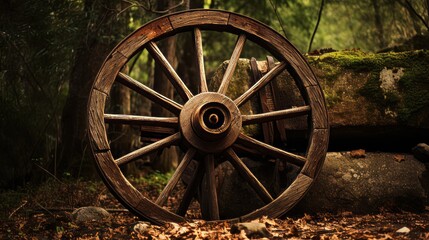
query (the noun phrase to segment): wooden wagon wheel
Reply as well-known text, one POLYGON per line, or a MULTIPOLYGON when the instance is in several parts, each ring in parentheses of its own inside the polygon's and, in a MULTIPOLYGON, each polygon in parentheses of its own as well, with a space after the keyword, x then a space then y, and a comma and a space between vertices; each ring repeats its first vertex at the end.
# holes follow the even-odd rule
POLYGON ((203 193, 208 201, 206 205, 209 220, 220 220, 219 215, 214 171, 216 158, 227 159, 267 205, 238 218, 225 220, 234 221, 244 221, 262 216, 277 217, 287 212, 301 199, 311 185, 322 166, 327 150, 329 131, 326 111, 323 94, 315 76, 301 54, 283 37, 272 29, 253 19, 230 12, 213 10, 192 10, 173 14, 156 19, 146 24, 124 39, 111 53, 101 67, 90 94, 89 107, 89 136, 94 156, 101 174, 106 184, 115 196, 131 211, 137 215, 158 224, 170 221, 178 222, 186 220, 185 214, 196 191, 205 175, 206 187, 203 193), (135 188, 122 173, 120 167, 143 156, 173 145, 181 146, 185 153, 180 164, 156 201, 151 201, 135 188), (308 116, 308 145, 304 154, 298 155, 248 136, 241 128, 246 125, 296 117, 308 116), (305 105, 289 109, 249 115, 241 113, 239 108, 268 83, 283 71, 287 71, 294 79, 305 102, 305 105), (225 95, 246 40, 253 42, 270 52, 280 63, 266 74, 238 98, 232 99, 225 95), (289 187, 278 196, 273 197, 264 186, 244 164, 237 152, 251 149, 300 167, 300 173, 289 187), (192 93, 182 80, 157 46, 156 41, 183 32, 192 32, 194 37, 199 69, 199 93, 192 93), (208 90, 204 65, 201 31, 220 31, 239 36, 219 88, 212 92, 208 90), (112 156, 106 131, 106 123, 134 124, 163 127, 174 129, 175 133, 129 153, 116 159, 112 156), (127 62, 142 49, 146 49, 160 66, 185 104, 181 104, 162 95, 120 71, 127 62), (115 81, 133 90, 173 113, 175 117, 161 117, 109 114, 105 113, 106 99, 115 81), (199 163, 197 169, 182 198, 177 211, 166 209, 163 205, 173 189, 179 181, 188 165, 193 159, 199 163))

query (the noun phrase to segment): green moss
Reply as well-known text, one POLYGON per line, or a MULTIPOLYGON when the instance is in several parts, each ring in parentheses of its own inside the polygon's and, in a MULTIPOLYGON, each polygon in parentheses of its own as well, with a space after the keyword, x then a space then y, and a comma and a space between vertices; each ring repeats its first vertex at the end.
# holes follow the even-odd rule
POLYGON ((332 91, 329 91, 325 89, 324 92, 324 94, 327 106, 330 107, 334 106, 336 104, 341 101, 341 94, 336 91, 330 90, 332 91))
MULTIPOLYGON (((414 112, 419 111, 429 104, 429 51, 425 50, 417 50, 419 51, 381 53, 377 54, 373 53, 367 53, 360 51, 344 51, 327 53, 320 56, 309 56, 309 62, 321 70, 324 74, 324 78, 328 81, 334 81, 338 75, 345 70, 351 70, 355 73, 364 72, 370 74, 370 78, 358 92, 363 96, 382 108, 390 107, 396 110, 398 114, 398 120, 405 122, 409 121, 414 112), (400 95, 393 93, 384 93, 380 87, 380 71, 385 68, 390 69, 399 67, 404 68, 404 74, 400 79, 398 83, 398 91, 400 95)), ((328 93, 326 95, 328 103, 335 100, 335 95, 328 93)))

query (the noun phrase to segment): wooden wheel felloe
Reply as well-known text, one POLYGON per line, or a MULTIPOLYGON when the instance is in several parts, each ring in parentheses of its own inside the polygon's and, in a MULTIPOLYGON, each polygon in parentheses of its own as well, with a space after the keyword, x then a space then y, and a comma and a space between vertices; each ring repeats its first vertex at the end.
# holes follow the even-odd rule
POLYGON ((299 201, 309 188, 320 170, 327 151, 329 131, 326 111, 323 94, 314 74, 302 56, 284 37, 258 21, 231 12, 208 10, 192 10, 161 17, 145 25, 124 39, 111 53, 102 66, 91 91, 89 103, 89 136, 94 156, 100 172, 108 187, 112 192, 130 211, 143 218, 159 224, 170 221, 178 222, 187 220, 186 211, 199 188, 204 201, 201 206, 206 213, 207 220, 248 220, 262 216, 277 217, 285 213, 299 201), (184 153, 181 161, 168 183, 155 201, 150 200, 130 183, 119 168, 142 157, 171 146, 179 146, 184 153), (220 160, 228 160, 244 180, 266 205, 236 219, 220 219, 216 186, 215 169, 220 160), (306 116, 308 120, 308 144, 304 154, 294 153, 263 141, 249 135, 243 130, 244 126, 294 118, 306 116), (241 53, 247 42, 253 42, 265 49, 280 62, 237 98, 232 99, 226 94, 241 53), (242 106, 282 72, 286 72, 293 77, 305 104, 294 108, 249 114, 241 110, 242 106), (195 51, 197 56, 199 91, 195 93, 191 92, 157 46, 157 41, 185 32, 191 32, 195 41, 195 51), (218 88, 210 91, 204 67, 202 31, 222 31, 237 35, 237 41, 228 65, 218 88), (274 196, 244 163, 241 154, 247 151, 258 152, 262 155, 300 167, 300 172, 293 182, 278 196, 274 196), (158 127, 170 129, 171 134, 115 159, 111 154, 105 123, 151 126, 157 131, 158 127), (166 97, 121 71, 126 63, 145 48, 162 69, 184 103, 166 97), (175 116, 161 117, 105 113, 106 100, 114 83, 123 85, 171 112, 175 116), (175 210, 163 207, 192 161, 198 163, 175 210))

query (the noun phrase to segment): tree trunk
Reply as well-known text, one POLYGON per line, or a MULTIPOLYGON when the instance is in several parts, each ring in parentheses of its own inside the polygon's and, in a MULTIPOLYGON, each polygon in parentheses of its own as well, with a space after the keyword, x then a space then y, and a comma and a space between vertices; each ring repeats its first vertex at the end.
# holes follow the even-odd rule
POLYGON ((373 0, 372 2, 374 10, 375 23, 376 31, 376 35, 378 39, 378 45, 379 49, 382 49, 387 46, 386 45, 384 37, 384 30, 380 13, 380 7, 378 1, 379 0, 373 0))
POLYGON ((82 29, 85 33, 76 51, 75 64, 73 68, 69 84, 69 91, 62 115, 62 125, 60 155, 60 161, 58 165, 58 172, 66 172, 75 177, 93 175, 95 168, 91 161, 89 145, 86 138, 87 130, 87 107, 88 97, 94 80, 103 61, 114 45, 115 41, 100 41, 100 35, 105 35, 118 34, 118 25, 116 11, 119 1, 110 1, 104 4, 94 0, 86 0, 84 4, 84 11, 87 18, 83 23, 82 29))

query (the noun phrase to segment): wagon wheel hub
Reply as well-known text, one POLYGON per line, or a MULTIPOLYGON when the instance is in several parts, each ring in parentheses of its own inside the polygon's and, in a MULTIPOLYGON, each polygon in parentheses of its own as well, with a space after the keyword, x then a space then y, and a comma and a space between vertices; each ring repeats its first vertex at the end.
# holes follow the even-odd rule
POLYGON ((240 133, 240 129, 242 124, 240 111, 231 99, 222 94, 210 92, 206 92, 195 96, 185 104, 180 114, 179 121, 183 136, 190 145, 203 152, 208 153, 218 153, 223 151, 234 143, 240 133))

